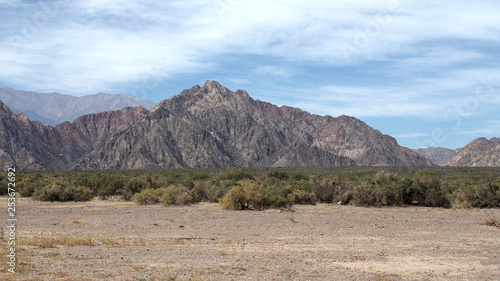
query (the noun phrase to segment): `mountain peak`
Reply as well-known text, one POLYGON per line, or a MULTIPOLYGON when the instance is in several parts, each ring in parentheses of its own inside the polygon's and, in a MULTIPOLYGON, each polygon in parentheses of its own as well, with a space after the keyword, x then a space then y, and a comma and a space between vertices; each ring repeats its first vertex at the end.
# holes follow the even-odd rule
POLYGON ((212 80, 207 80, 204 85, 200 89, 200 91, 204 94, 212 94, 223 96, 223 97, 228 95, 232 93, 231 91, 216 81, 212 80))

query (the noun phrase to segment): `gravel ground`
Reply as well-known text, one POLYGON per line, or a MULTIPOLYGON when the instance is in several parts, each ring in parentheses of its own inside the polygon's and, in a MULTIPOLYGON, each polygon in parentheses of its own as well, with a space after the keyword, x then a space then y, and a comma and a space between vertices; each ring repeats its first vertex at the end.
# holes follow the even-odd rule
MULTIPOLYGON (((226 211, 211 203, 166 207, 161 205, 141 206, 129 202, 95 200, 90 202, 39 202, 20 197, 17 202, 18 272, 15 276, 7 272, 3 261, 0 280, 153 280, 500 280, 500 228, 483 224, 492 217, 500 221, 500 209, 475 210, 427 208, 367 208, 332 204, 298 205, 289 210, 243 211, 226 211), (86 238, 92 245, 73 245, 69 242, 57 242, 55 247, 44 247, 41 243, 62 237, 70 241, 86 238)), ((7 236, 7 218, 4 211, 4 232, 7 236)), ((2 257, 6 260, 6 249, 2 246, 2 257)), ((0 197, 7 206, 7 197, 0 197)))

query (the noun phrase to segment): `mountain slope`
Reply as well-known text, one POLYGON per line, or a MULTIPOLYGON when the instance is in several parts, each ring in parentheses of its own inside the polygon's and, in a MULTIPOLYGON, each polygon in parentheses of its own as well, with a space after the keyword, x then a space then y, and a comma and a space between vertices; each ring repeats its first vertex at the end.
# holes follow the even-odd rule
POLYGON ((452 149, 447 148, 435 147, 428 147, 430 148, 425 148, 415 149, 416 152, 425 157, 429 159, 432 163, 437 164, 450 158, 456 154, 456 151, 452 149))
POLYGON ((287 107, 280 107, 253 99, 244 91, 238 90, 234 93, 214 81, 207 81, 202 87, 195 86, 170 99, 161 102, 149 112, 145 119, 114 136, 82 160, 76 167, 83 169, 163 168, 196 167, 254 167, 277 166, 325 166, 348 165, 432 165, 429 161, 415 152, 399 146, 393 137, 383 135, 363 122, 352 117, 342 116, 338 118, 310 114, 299 109, 287 107))
POLYGON ((31 120, 38 120, 45 124, 54 126, 65 121, 73 121, 78 117, 87 114, 113 110, 119 110, 126 107, 136 107, 141 106, 147 109, 154 107, 156 103, 138 98, 138 97, 122 95, 114 95, 102 93, 80 97, 78 97, 56 93, 40 93, 16 90, 4 87, 0 89, 0 98, 5 104, 9 106, 14 113, 24 112, 31 120))
POLYGON ((380 133, 354 117, 343 116, 337 117, 313 115, 299 109, 284 106, 280 107, 253 99, 245 91, 239 90, 232 92, 214 81, 207 81, 202 87, 195 86, 170 99, 163 101, 149 111, 140 107, 84 115, 71 122, 64 122, 54 127, 44 125, 38 121, 32 121, 23 113, 15 114, 0 101, 0 113, 2 120, 0 127, 0 164, 3 168, 14 165, 22 169, 129 169, 203 167, 255 167, 379 165, 422 166, 431 165, 430 161, 409 149, 399 146, 394 138, 380 133))
POLYGON ((72 168, 75 161, 80 161, 82 157, 91 152, 95 147, 106 141, 109 136, 132 124, 143 119, 148 111, 142 107, 132 108, 125 108, 119 111, 111 111, 95 114, 91 114, 80 117, 72 123, 65 122, 54 127, 50 126, 45 126, 39 121, 32 121, 23 113, 15 114, 0 100, 0 166, 4 169, 13 166, 29 170, 62 170, 72 168))
POLYGON ((58 169, 62 169, 67 168, 65 161, 44 141, 44 137, 51 134, 50 130, 38 121, 30 121, 26 115, 22 113, 16 115, 0 100, 0 165, 3 170, 13 166, 21 167, 23 169, 39 170, 58 169))
POLYGON ((447 160, 438 164, 441 166, 468 166, 491 167, 500 167, 500 138, 493 138, 489 140, 485 138, 477 138, 467 145, 458 151, 454 156, 447 160))

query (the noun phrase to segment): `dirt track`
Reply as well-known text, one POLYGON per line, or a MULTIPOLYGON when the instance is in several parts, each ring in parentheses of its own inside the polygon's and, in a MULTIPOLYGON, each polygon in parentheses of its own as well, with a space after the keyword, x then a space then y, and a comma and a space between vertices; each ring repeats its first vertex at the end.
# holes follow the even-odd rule
MULTIPOLYGON (((33 201, 28 198, 19 198, 18 203, 18 237, 23 246, 18 250, 19 266, 18 279, 51 280, 100 280, 104 279, 117 280, 500 280, 500 228, 482 224, 492 218, 500 219, 500 209, 475 210, 419 208, 368 208, 322 204, 293 206, 293 211, 268 210, 264 211, 226 211, 213 204, 205 203, 183 207, 139 206, 128 202, 106 201, 51 203, 33 201), (69 238, 54 248, 41 248, 37 243, 60 237, 69 238), (84 238, 91 241, 92 245, 70 246, 71 241, 84 238)), ((4 261, 0 280, 12 280, 6 272, 4 261)), ((3 227, 6 234, 6 212, 3 227)), ((7 202, 6 197, 1 197, 1 202, 7 202)))

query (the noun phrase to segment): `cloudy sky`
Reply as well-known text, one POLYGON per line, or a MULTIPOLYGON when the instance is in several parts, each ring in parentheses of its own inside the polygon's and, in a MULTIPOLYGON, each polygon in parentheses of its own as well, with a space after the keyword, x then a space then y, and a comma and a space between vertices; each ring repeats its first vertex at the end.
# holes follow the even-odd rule
POLYGON ((315 114, 338 116, 343 114, 357 117, 383 133, 393 135, 400 144, 411 148, 435 146, 454 148, 463 146, 477 137, 500 137, 500 1, 427 1, 385 0, 381 1, 341 0, 336 1, 262 0, 203 0, 166 1, 70 0, 40 1, 0 0, 0 86, 42 92, 57 92, 79 96, 101 92, 134 95, 157 102, 207 80, 216 80, 232 90, 244 89, 254 98, 282 105, 296 106, 315 114))

